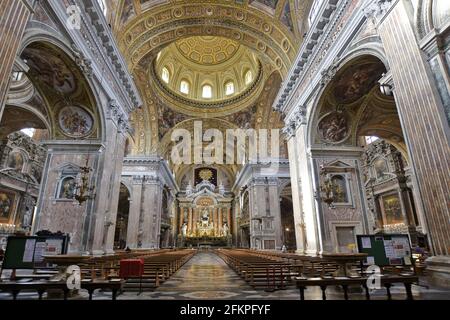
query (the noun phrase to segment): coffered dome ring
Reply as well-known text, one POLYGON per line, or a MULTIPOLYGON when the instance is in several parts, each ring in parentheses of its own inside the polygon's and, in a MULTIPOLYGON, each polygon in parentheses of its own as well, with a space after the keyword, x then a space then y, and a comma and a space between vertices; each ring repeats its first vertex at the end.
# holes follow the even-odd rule
POLYGON ((258 71, 253 82, 243 91, 229 98, 218 100, 198 100, 185 97, 181 94, 170 88, 162 81, 154 65, 150 69, 150 74, 149 81, 151 86, 161 100, 168 106, 174 110, 190 116, 208 118, 212 118, 226 116, 247 108, 259 98, 264 88, 264 83, 269 73, 264 71, 260 61, 256 70, 258 71))

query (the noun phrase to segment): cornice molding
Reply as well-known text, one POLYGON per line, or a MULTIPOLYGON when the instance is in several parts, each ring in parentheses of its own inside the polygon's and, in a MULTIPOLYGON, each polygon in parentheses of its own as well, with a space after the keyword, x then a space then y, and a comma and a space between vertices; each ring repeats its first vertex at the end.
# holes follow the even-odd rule
POLYGON ((136 177, 151 176, 159 177, 161 181, 176 193, 179 192, 179 188, 172 173, 169 168, 167 161, 161 157, 156 155, 151 155, 149 156, 133 156, 125 157, 123 161, 124 166, 123 169, 122 176, 132 176, 134 180, 136 177), (134 167, 148 167, 148 170, 140 171, 133 168, 134 167))
POLYGON ((110 100, 108 103, 107 114, 108 118, 109 118, 115 123, 117 127, 119 132, 121 132, 133 134, 133 130, 129 122, 128 117, 123 111, 123 110, 118 104, 116 100, 110 100))
POLYGON ((105 50, 108 57, 110 58, 108 62, 112 66, 114 71, 118 74, 118 79, 121 83, 121 87, 125 88, 128 97, 131 103, 128 107, 129 111, 131 111, 135 108, 142 106, 143 103, 141 99, 137 88, 131 75, 129 74, 128 69, 120 52, 115 41, 114 37, 97 1, 87 0, 77 0, 82 2, 90 21, 86 21, 86 26, 91 33, 96 38, 101 40, 100 43, 105 50))
POLYGON ((283 134, 285 135, 286 139, 289 139, 295 136, 297 129, 302 125, 306 125, 306 116, 307 112, 305 107, 301 106, 292 115, 286 122, 286 126, 282 129, 283 134))
POLYGON ((91 21, 90 29, 95 32, 97 38, 100 38, 100 42, 106 50, 106 51, 115 70, 118 74, 123 86, 128 94, 133 106, 132 110, 142 105, 142 101, 139 95, 139 91, 134 83, 133 79, 129 73, 126 65, 114 39, 114 37, 106 20, 97 2, 98 1, 86 0, 81 0, 83 3, 86 11, 91 21))
POLYGON ((290 70, 286 79, 281 88, 277 97, 274 102, 273 107, 275 110, 282 111, 298 86, 301 78, 306 72, 306 67, 315 57, 314 53, 320 45, 329 34, 336 21, 341 15, 334 13, 339 9, 345 8, 349 0, 326 0, 323 4, 319 14, 317 16, 307 35, 294 63, 290 70))

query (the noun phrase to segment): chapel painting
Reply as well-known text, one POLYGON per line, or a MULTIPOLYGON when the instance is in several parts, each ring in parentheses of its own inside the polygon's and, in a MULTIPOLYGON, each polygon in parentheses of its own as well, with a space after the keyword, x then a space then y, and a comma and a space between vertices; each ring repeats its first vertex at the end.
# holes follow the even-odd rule
POLYGON ((76 89, 76 84, 75 77, 65 62, 61 58, 56 55, 44 50, 33 48, 27 48, 22 55, 33 72, 34 76, 49 87, 60 93, 64 94, 73 93, 76 89))
POLYGON ((13 210, 14 198, 14 194, 13 194, 9 192, 0 190, 0 222, 8 222, 10 219, 13 210))
POLYGON ((334 175, 331 180, 333 189, 333 198, 335 203, 347 203, 348 201, 347 185, 346 184, 345 177, 344 177, 340 175, 334 175))
POLYGON ((350 132, 349 122, 346 115, 342 112, 337 112, 337 111, 329 114, 324 117, 320 122, 318 126, 318 130, 322 140, 326 142, 333 143, 337 143, 341 142, 347 138, 350 132))
POLYGON ((339 77, 334 90, 334 96, 338 103, 345 104, 353 103, 368 93, 374 86, 381 76, 380 73, 381 68, 379 64, 371 63, 370 64, 358 65, 350 67, 339 77))
POLYGON ((395 194, 391 195, 382 197, 382 205, 384 210, 385 222, 386 225, 391 225, 404 223, 404 219, 402 213, 399 196, 395 194))
POLYGON ((72 177, 65 177, 61 182, 60 187, 59 194, 58 198, 63 199, 73 199, 75 195, 75 190, 76 182, 74 178, 72 177))
POLYGON ((24 161, 23 156, 20 152, 11 152, 8 157, 7 167, 11 169, 13 169, 17 171, 22 171, 24 165, 24 161))
POLYGON ((376 179, 381 179, 385 176, 388 171, 387 164, 385 160, 381 158, 377 158, 374 162, 373 167, 374 167, 376 179))
POLYGON ((86 135, 92 130, 93 126, 93 119, 88 112, 81 108, 76 106, 72 106, 63 108, 59 113, 59 124, 61 128, 64 133, 70 136, 77 137, 81 137, 86 135))

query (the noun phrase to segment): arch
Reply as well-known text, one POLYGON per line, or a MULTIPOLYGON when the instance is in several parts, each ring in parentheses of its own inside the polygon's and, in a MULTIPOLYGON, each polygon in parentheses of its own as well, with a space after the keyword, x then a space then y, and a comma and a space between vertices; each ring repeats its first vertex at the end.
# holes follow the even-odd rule
POLYGON ((52 134, 52 127, 47 118, 30 105, 25 103, 13 103, 15 102, 6 104, 0 124, 1 129, 0 136, 6 136, 13 132, 32 127, 36 129, 47 129, 50 135, 52 134), (33 125, 29 125, 32 121, 33 125))
MULTIPOLYGON (((78 66, 75 61, 77 52, 74 52, 74 47, 61 34, 51 31, 46 28, 42 27, 40 23, 32 21, 23 38, 18 52, 18 56, 22 56, 25 50, 31 46, 38 44, 49 45, 62 54, 71 62, 72 66, 79 74, 80 78, 85 84, 86 93, 91 101, 91 107, 95 110, 95 114, 98 122, 97 126, 98 130, 98 137, 101 141, 105 141, 106 137, 106 117, 107 109, 106 105, 102 102, 100 90, 100 86, 96 85, 94 81, 94 77, 87 77, 78 66)), ((43 97, 46 100, 45 96, 39 86, 35 86, 35 87, 43 97)), ((45 101, 48 109, 53 110, 47 101, 45 101)), ((55 131, 51 133, 55 136, 55 131)))
MULTIPOLYGON (((380 42, 371 42, 360 45, 348 52, 334 64, 334 67, 337 68, 336 72, 343 70, 352 61, 359 58, 366 56, 372 56, 379 59, 383 64, 387 71, 389 68, 389 64, 382 45, 380 42)), ((311 133, 312 133, 311 129, 313 129, 311 123, 314 121, 316 113, 318 112, 318 108, 324 95, 329 88, 330 84, 329 82, 326 86, 322 86, 317 92, 312 102, 311 107, 307 111, 307 117, 308 121, 307 126, 308 127, 307 138, 308 147, 310 147, 312 139, 311 133)))
POLYGON ((130 197, 131 193, 127 186, 123 183, 121 183, 120 186, 118 205, 116 221, 115 225, 114 238, 114 249, 125 249, 126 245, 127 234, 128 228, 128 222, 130 206, 130 197))
MULTIPOLYGON (((356 62, 368 59, 376 63, 378 62, 386 71, 387 67, 384 53, 378 50, 370 50, 363 47, 359 47, 346 55, 332 67, 336 69, 335 71, 333 79, 319 90, 313 101, 311 106, 307 111, 307 147, 309 148, 313 146, 315 142, 317 125, 322 116, 320 115, 323 110, 323 105, 328 102, 328 96, 330 95, 337 78, 356 62), (379 58, 382 57, 384 61, 379 58)), ((352 142, 356 144, 356 140, 352 142)), ((331 102, 336 103, 336 100, 331 102)), ((381 73, 379 77, 381 79, 381 73)))
POLYGON ((229 38, 260 52, 264 55, 266 61, 281 70, 282 74, 286 74, 292 62, 298 49, 295 43, 294 34, 279 20, 264 12, 251 6, 238 6, 228 3, 194 3, 163 4, 152 7, 151 10, 146 10, 127 21, 126 25, 120 28, 120 34, 118 31, 119 45, 130 63, 130 69, 134 70, 137 65, 151 57, 155 57, 161 49, 178 40, 190 36, 219 36, 229 38), (171 19, 161 19, 157 18, 163 13, 170 14, 171 19), (195 15, 190 16, 193 11, 195 15))

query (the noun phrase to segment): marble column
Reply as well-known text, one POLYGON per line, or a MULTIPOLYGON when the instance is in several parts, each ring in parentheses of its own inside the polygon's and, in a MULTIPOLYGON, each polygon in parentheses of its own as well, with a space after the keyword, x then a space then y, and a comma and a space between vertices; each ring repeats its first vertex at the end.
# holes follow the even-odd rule
POLYGON ((223 209, 225 208, 221 207, 219 209, 219 220, 218 227, 219 227, 218 231, 220 236, 222 236, 223 222, 223 209))
POLYGON ((179 221, 178 226, 178 234, 181 235, 182 235, 182 228, 184 220, 184 212, 185 208, 182 206, 180 206, 178 213, 179 216, 178 217, 179 221))
POLYGON ((134 176, 132 182, 130 198, 131 198, 130 205, 128 221, 127 236, 127 246, 132 249, 138 248, 139 225, 141 213, 142 196, 143 182, 143 176, 134 176))
POLYGON ((196 236, 197 232, 198 215, 198 208, 194 208, 193 216, 194 224, 193 223, 194 231, 194 236, 196 236))
POLYGON ((378 29, 389 64, 394 84, 394 96, 405 136, 414 173, 416 175, 426 218, 428 231, 433 253, 437 255, 450 255, 450 197, 450 147, 450 130, 445 114, 443 105, 432 76, 432 72, 418 44, 415 31, 411 23, 412 17, 405 5, 405 1, 401 0, 396 3, 394 7, 381 23, 378 29))
POLYGON ((142 225, 142 248, 159 248, 160 225, 161 219, 161 200, 162 198, 163 186, 159 178, 155 176, 146 176, 144 184, 144 191, 143 189, 144 197, 142 211, 143 218, 142 225))
POLYGON ((214 231, 214 235, 216 236, 220 235, 218 233, 218 207, 215 207, 213 211, 213 215, 214 231))
POLYGON ((229 205, 227 208, 227 225, 229 229, 229 233, 232 234, 233 230, 232 216, 231 212, 231 208, 229 205))
POLYGON ((275 231, 275 245, 276 249, 281 249, 283 245, 283 228, 281 219, 280 202, 280 197, 278 187, 278 178, 268 178, 268 185, 269 193, 268 191, 269 202, 269 206, 270 214, 273 218, 273 227, 275 231))
POLYGON ((193 209, 191 208, 189 208, 188 215, 188 235, 191 235, 193 231, 193 209))
POLYGON ((32 10, 28 0, 2 0, 0 3, 0 83, 0 120, 1 120, 5 104, 5 100, 10 86, 12 70, 25 29, 31 14, 32 10))
POLYGON ((318 226, 317 209, 315 205, 313 180, 311 174, 312 170, 310 162, 311 160, 306 149, 306 125, 300 122, 291 133, 288 139, 288 151, 289 157, 294 217, 297 251, 300 253, 317 254, 321 251, 320 238, 318 230, 318 226))
POLYGON ((236 247, 238 247, 241 242, 242 244, 242 239, 239 232, 237 231, 239 230, 238 221, 237 217, 240 217, 241 216, 239 204, 239 202, 235 197, 235 200, 233 200, 233 208, 234 212, 232 221, 233 221, 232 233, 234 242, 233 242, 236 247))
POLYGON ((115 228, 119 198, 121 178, 125 148, 126 135, 128 130, 123 121, 121 126, 117 118, 109 114, 106 121, 105 131, 104 151, 101 155, 99 168, 98 181, 95 192, 96 196, 94 210, 95 214, 91 216, 89 221, 90 229, 90 233, 85 245, 94 254, 112 253, 113 249, 115 228))

